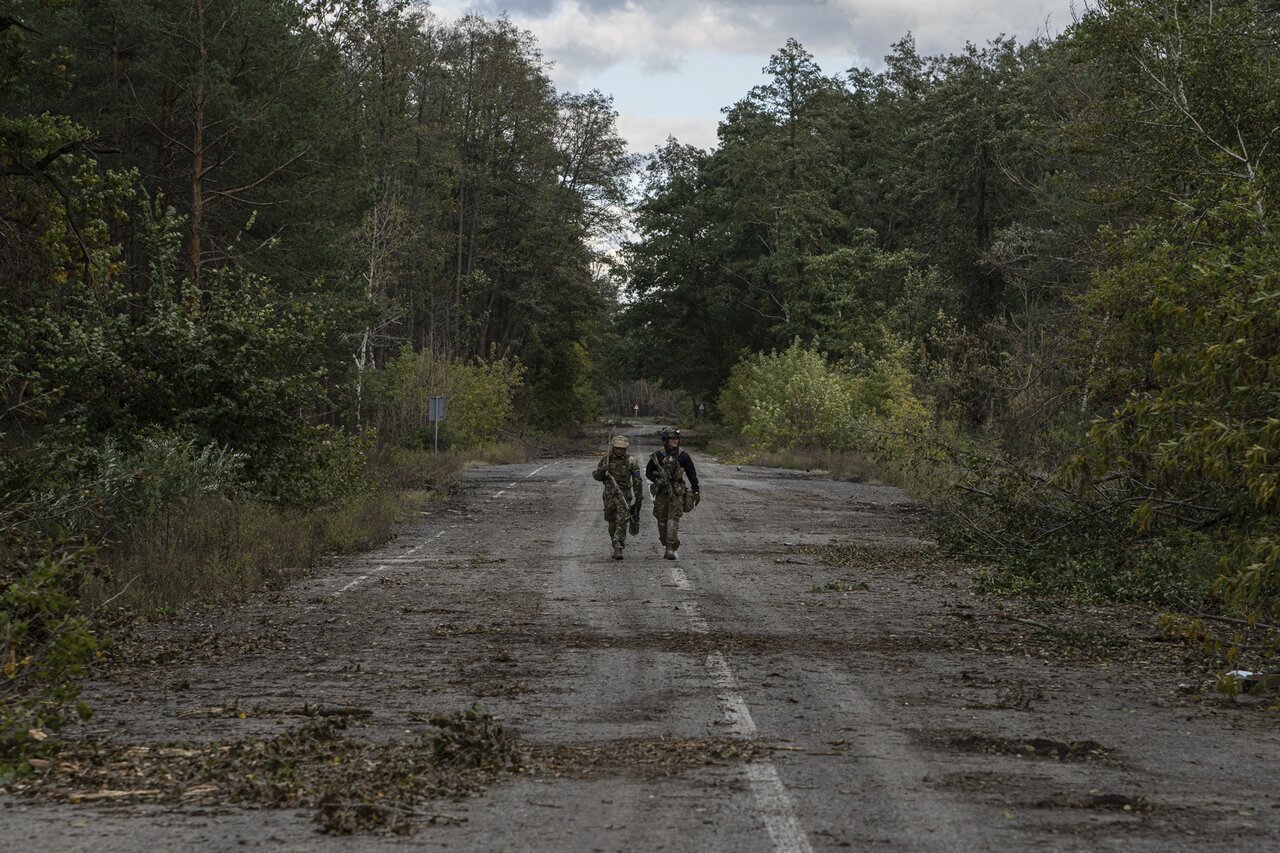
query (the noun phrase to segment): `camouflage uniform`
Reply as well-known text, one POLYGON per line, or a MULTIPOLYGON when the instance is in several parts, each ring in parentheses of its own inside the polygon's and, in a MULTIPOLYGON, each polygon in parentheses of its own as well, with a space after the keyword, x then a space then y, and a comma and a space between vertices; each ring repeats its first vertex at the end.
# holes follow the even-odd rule
POLYGON ((604 484, 603 496, 604 512, 613 546, 615 559, 621 559, 631 515, 631 504, 636 507, 638 518, 638 510, 643 501, 643 481, 637 459, 625 452, 630 442, 625 436, 617 436, 612 440, 610 453, 601 459, 592 475, 595 480, 604 484))
POLYGON ((680 543, 679 534, 680 520, 685 512, 685 494, 692 491, 696 499, 699 495, 699 485, 695 468, 688 454, 680 449, 667 443, 668 436, 679 439, 679 431, 664 431, 664 449, 653 454, 646 467, 646 475, 652 482, 651 490, 654 496, 653 514, 657 522, 660 541, 665 548, 664 557, 668 559, 676 559, 680 543))

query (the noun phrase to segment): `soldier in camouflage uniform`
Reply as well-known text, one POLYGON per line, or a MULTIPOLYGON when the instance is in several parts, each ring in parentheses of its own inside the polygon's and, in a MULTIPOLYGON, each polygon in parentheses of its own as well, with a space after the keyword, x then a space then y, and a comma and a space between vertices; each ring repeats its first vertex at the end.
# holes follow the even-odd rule
POLYGON ((634 456, 627 453, 629 442, 628 437, 619 435, 612 438, 610 453, 601 459, 592 476, 595 480, 604 484, 604 512, 613 546, 613 559, 622 560, 628 525, 634 518, 638 524, 639 512, 643 499, 643 483, 639 466, 634 456))
POLYGON ((652 483, 651 490, 654 496, 653 514, 657 520, 660 541, 665 548, 664 559, 678 559, 680 519, 686 511, 700 500, 700 487, 695 467, 687 452, 682 451, 679 446, 680 436, 679 430, 664 429, 661 434, 664 447, 651 456, 646 467, 646 476, 652 483))

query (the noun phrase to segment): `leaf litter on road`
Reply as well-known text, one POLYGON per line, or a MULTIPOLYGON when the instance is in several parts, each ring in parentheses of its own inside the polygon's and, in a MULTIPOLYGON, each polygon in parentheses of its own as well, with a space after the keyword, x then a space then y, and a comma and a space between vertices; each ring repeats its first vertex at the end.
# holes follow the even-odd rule
POLYGON ((342 834, 361 831, 408 833, 417 823, 454 820, 451 816, 421 810, 423 805, 439 799, 465 797, 482 791, 504 774, 524 771, 528 758, 496 718, 475 707, 461 713, 435 715, 429 719, 435 730, 407 743, 379 743, 348 736, 348 716, 321 717, 274 737, 221 743, 128 745, 88 742, 67 742, 56 760, 44 772, 8 787, 7 793, 34 795, 75 803, 112 799, 179 805, 233 804, 254 807, 315 809, 315 821, 326 831, 342 834))
POLYGON ((502 778, 517 775, 580 777, 619 773, 667 778, 689 769, 751 761, 771 749, 767 745, 740 739, 656 737, 534 747, 522 746, 500 721, 477 705, 461 713, 421 715, 435 730, 408 742, 377 742, 353 736, 348 729, 353 715, 320 715, 295 729, 269 738, 189 744, 124 744, 89 741, 66 741, 56 759, 31 768, 37 772, 0 791, 70 803, 139 802, 179 807, 233 805, 255 808, 309 808, 320 830, 335 834, 359 833, 408 834, 421 824, 462 822, 466 819, 430 808, 438 800, 458 800, 481 793, 502 778))

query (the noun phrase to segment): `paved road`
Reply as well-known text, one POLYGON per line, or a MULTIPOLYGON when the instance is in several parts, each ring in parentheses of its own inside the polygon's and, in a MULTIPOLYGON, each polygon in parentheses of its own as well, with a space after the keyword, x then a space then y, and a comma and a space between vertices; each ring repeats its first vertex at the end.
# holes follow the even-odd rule
POLYGON ((667 768, 622 764, 589 773, 509 779, 446 810, 467 820, 458 826, 425 826, 410 838, 332 838, 316 833, 308 814, 298 811, 53 805, 8 799, 0 806, 0 837, 23 849, 107 851, 181 847, 205 849, 348 849, 800 851, 885 846, 907 850, 1006 849, 1265 849, 1280 846, 1280 796, 1269 780, 1280 740, 1269 717, 1252 708, 1228 709, 1178 691, 1180 674, 1139 614, 1113 654, 1081 632, 1061 655, 1042 640, 1066 613, 1035 616, 974 595, 963 569, 901 556, 920 543, 919 514, 899 490, 781 471, 716 464, 696 453, 705 499, 683 525, 681 561, 663 561, 647 504, 642 532, 620 563, 612 561, 589 457, 474 470, 457 506, 433 510, 378 552, 332 562, 309 580, 230 612, 193 617, 182 630, 217 633, 217 653, 131 671, 92 686, 89 697, 99 711, 85 734, 140 742, 243 737, 278 732, 282 721, 264 710, 311 704, 356 704, 373 712, 361 731, 372 738, 405 739, 425 730, 424 715, 483 701, 529 745, 695 742, 728 737, 769 745, 757 758, 667 768), (824 565, 808 545, 858 544, 866 558, 848 569, 824 565), (223 706, 259 710, 245 717, 198 713, 223 706), (1088 739, 1099 749, 1061 756, 1053 751, 1088 739))

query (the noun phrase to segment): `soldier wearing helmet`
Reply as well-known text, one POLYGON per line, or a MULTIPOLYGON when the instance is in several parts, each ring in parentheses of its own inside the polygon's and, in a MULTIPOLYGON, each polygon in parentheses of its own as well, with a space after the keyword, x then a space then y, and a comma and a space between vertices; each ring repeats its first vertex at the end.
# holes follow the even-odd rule
POLYGON ((664 428, 661 433, 663 448, 651 455, 646 467, 646 476, 651 482, 650 490, 654 496, 653 514, 657 520, 660 541, 664 545, 664 559, 678 559, 680 520, 684 513, 691 510, 700 500, 699 482, 693 462, 687 453, 679 448, 680 430, 664 428))
MULTIPOLYGON (((613 560, 623 559, 628 523, 638 524, 639 513, 643 500, 643 483, 638 463, 634 456, 628 454, 629 440, 625 435, 613 436, 609 453, 601 459, 592 475, 595 480, 604 484, 604 513, 613 547, 613 560)), ((637 525, 631 532, 638 532, 637 525)))

